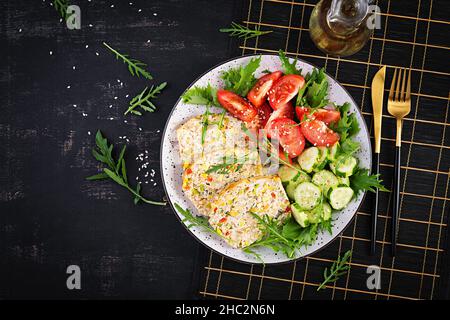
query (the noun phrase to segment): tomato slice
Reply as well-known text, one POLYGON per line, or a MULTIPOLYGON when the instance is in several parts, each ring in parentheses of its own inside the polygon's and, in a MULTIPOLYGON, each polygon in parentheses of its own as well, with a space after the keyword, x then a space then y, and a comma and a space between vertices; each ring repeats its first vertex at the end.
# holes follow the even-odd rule
POLYGON ((284 105, 294 98, 298 93, 299 89, 306 83, 303 77, 298 75, 285 75, 278 80, 269 91, 268 99, 271 107, 275 110, 284 105))
POLYGON ((266 101, 267 95, 269 91, 277 80, 282 76, 282 71, 277 71, 272 73, 265 75, 259 79, 247 95, 247 99, 256 107, 259 108, 266 101))
POLYGON ((246 100, 240 96, 230 91, 226 90, 218 90, 217 95, 218 100, 222 107, 229 111, 233 116, 245 122, 249 122, 253 120, 258 112, 256 108, 250 103, 246 100))
POLYGON ((298 123, 291 119, 285 118, 278 118, 273 121, 272 139, 277 139, 285 152, 289 155, 290 158, 295 158, 301 154, 305 146, 305 140, 299 125, 298 123))
POLYGON ((310 108, 297 106, 295 109, 296 114, 299 121, 302 121, 306 113, 306 115, 307 119, 314 119, 322 121, 326 124, 329 125, 332 123, 337 123, 340 119, 340 112, 336 110, 318 109, 311 115, 309 114, 310 112, 310 108))
POLYGON ((305 138, 315 146, 325 146, 329 147, 335 144, 339 139, 339 135, 329 128, 327 126, 323 121, 318 120, 314 119, 314 120, 305 121, 301 123, 301 130, 305 138))
POLYGON ((294 109, 292 103, 288 103, 283 106, 281 106, 271 114, 265 126, 265 130, 268 137, 271 138, 272 124, 273 120, 280 118, 284 118, 293 119, 294 117, 294 109))
POLYGON ((247 127, 251 130, 256 131, 260 129, 264 128, 269 119, 271 115, 272 111, 271 107, 265 102, 258 109, 258 114, 252 121, 247 124, 247 127))
POLYGON ((303 121, 305 115, 309 114, 310 109, 307 107, 296 106, 295 108, 295 112, 299 121, 303 121))

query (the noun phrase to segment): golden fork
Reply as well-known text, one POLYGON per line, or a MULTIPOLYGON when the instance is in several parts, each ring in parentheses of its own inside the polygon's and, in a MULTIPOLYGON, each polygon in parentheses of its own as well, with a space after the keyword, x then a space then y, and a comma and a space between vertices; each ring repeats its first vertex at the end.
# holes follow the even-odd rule
POLYGON ((400 198, 400 172, 401 162, 400 158, 401 152, 401 144, 402 126, 403 118, 410 113, 411 105, 410 89, 411 83, 411 70, 396 68, 394 72, 388 99, 388 111, 392 116, 396 118, 397 129, 396 138, 396 152, 395 157, 393 201, 392 220, 392 256, 395 256, 396 250, 397 233, 398 225, 400 198))

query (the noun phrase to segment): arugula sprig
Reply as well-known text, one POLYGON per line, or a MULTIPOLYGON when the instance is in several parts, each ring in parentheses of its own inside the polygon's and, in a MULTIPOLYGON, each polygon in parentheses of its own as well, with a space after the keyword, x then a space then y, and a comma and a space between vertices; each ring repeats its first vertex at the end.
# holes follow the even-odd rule
POLYGON ((208 83, 208 85, 204 87, 199 86, 195 86, 185 92, 182 96, 182 101, 189 104, 198 105, 212 106, 221 107, 217 99, 217 89, 213 87, 208 83))
POLYGON ((248 155, 247 155, 240 158, 234 157, 233 156, 230 160, 230 157, 223 157, 223 162, 221 163, 215 164, 210 166, 205 173, 207 174, 214 173, 214 172, 218 174, 229 174, 231 171, 236 172, 240 170, 243 166, 249 159, 248 155))
POLYGON ((350 187, 354 190, 355 194, 366 191, 376 192, 376 188, 382 191, 390 191, 382 185, 383 180, 380 179, 380 174, 376 174, 370 175, 368 169, 358 168, 356 172, 350 177, 350 187))
POLYGON ((104 164, 108 167, 102 169, 101 173, 85 178, 90 181, 97 180, 103 180, 109 178, 132 193, 134 197, 134 203, 136 204, 140 201, 150 204, 157 205, 166 205, 166 202, 159 202, 146 199, 140 194, 141 188, 140 183, 134 188, 129 184, 124 156, 125 156, 126 146, 124 145, 121 150, 117 162, 113 156, 113 151, 114 147, 113 144, 109 144, 107 139, 103 137, 102 133, 99 129, 96 134, 96 143, 97 149, 93 149, 92 153, 95 159, 104 164))
POLYGON ((152 75, 146 70, 147 64, 136 59, 130 58, 129 55, 123 54, 114 49, 106 43, 104 41, 103 44, 106 47, 116 55, 116 58, 118 61, 119 57, 125 64, 127 64, 129 72, 134 76, 140 77, 141 75, 145 78, 150 80, 153 79, 152 75))
POLYGON ((341 114, 340 120, 336 123, 331 125, 331 129, 340 134, 340 141, 342 142, 346 141, 350 137, 356 135, 360 131, 360 127, 357 119, 354 113, 349 114, 350 108, 350 103, 346 102, 341 106, 337 106, 337 107, 341 114))
POLYGON ((125 116, 129 113, 140 116, 143 115, 141 111, 136 110, 137 107, 147 112, 154 112, 156 109, 156 107, 151 100, 156 98, 167 85, 167 82, 164 82, 159 85, 155 87, 156 86, 151 86, 150 88, 146 87, 143 91, 132 99, 129 103, 129 107, 124 113, 125 116))
POLYGON ((319 291, 325 287, 328 283, 332 283, 336 282, 339 278, 340 277, 348 273, 349 268, 350 270, 350 266, 348 263, 350 259, 352 254, 352 250, 347 250, 349 251, 346 251, 343 257, 339 255, 337 259, 332 265, 330 269, 326 268, 325 269, 323 274, 324 280, 319 286, 316 291, 319 291))
POLYGON ((257 80, 254 75, 255 71, 257 70, 260 65, 261 61, 261 56, 256 58, 252 58, 248 64, 242 67, 232 68, 222 73, 221 77, 225 83, 225 89, 233 92, 241 96, 245 97, 252 87, 253 87, 257 80))
POLYGON ((279 58, 281 62, 283 71, 285 75, 293 74, 297 75, 301 75, 302 70, 301 69, 297 69, 296 65, 298 61, 297 57, 292 63, 290 61, 283 50, 279 50, 279 58))
POLYGON ((249 28, 249 27, 238 24, 239 23, 232 22, 230 27, 228 28, 223 28, 219 29, 220 32, 225 33, 229 33, 230 36, 237 36, 238 38, 242 38, 245 40, 255 37, 270 33, 273 31, 260 31, 260 30, 259 26, 255 26, 254 30, 249 28))
POLYGON ((183 215, 183 217, 182 221, 187 227, 189 229, 193 227, 199 227, 211 232, 215 234, 219 234, 209 225, 207 218, 201 216, 197 216, 191 213, 189 209, 183 209, 179 204, 175 203, 174 202, 174 206, 179 213, 183 215))

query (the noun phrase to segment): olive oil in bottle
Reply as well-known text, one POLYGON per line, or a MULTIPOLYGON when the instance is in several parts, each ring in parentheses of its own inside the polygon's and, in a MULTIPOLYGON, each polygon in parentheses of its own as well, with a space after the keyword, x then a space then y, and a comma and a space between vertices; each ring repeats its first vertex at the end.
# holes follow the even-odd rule
POLYGON ((369 0, 321 0, 315 7, 311 15, 309 25, 311 38, 317 47, 325 53, 334 56, 348 56, 356 53, 363 47, 371 36, 374 31, 367 26, 367 20, 369 16, 369 0))

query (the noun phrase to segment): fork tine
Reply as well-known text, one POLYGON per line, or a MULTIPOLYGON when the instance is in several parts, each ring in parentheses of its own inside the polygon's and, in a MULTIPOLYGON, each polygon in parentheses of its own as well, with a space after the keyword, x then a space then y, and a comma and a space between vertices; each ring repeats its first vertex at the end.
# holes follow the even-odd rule
POLYGON ((408 75, 407 86, 405 100, 409 100, 410 99, 411 87, 411 69, 409 69, 408 75))
POLYGON ((403 70, 403 75, 401 87, 400 98, 399 100, 401 101, 405 101, 406 99, 406 95, 405 90, 406 82, 407 72, 406 68, 404 69, 403 70))
POLYGON ((402 75, 402 68, 399 68, 398 77, 396 83, 395 99, 396 101, 400 101, 401 99, 400 87, 402 75))
POLYGON ((393 77, 391 83, 391 85, 389 93, 389 99, 392 100, 394 99, 394 92, 395 84, 396 80, 397 68, 395 68, 394 71, 393 77))

